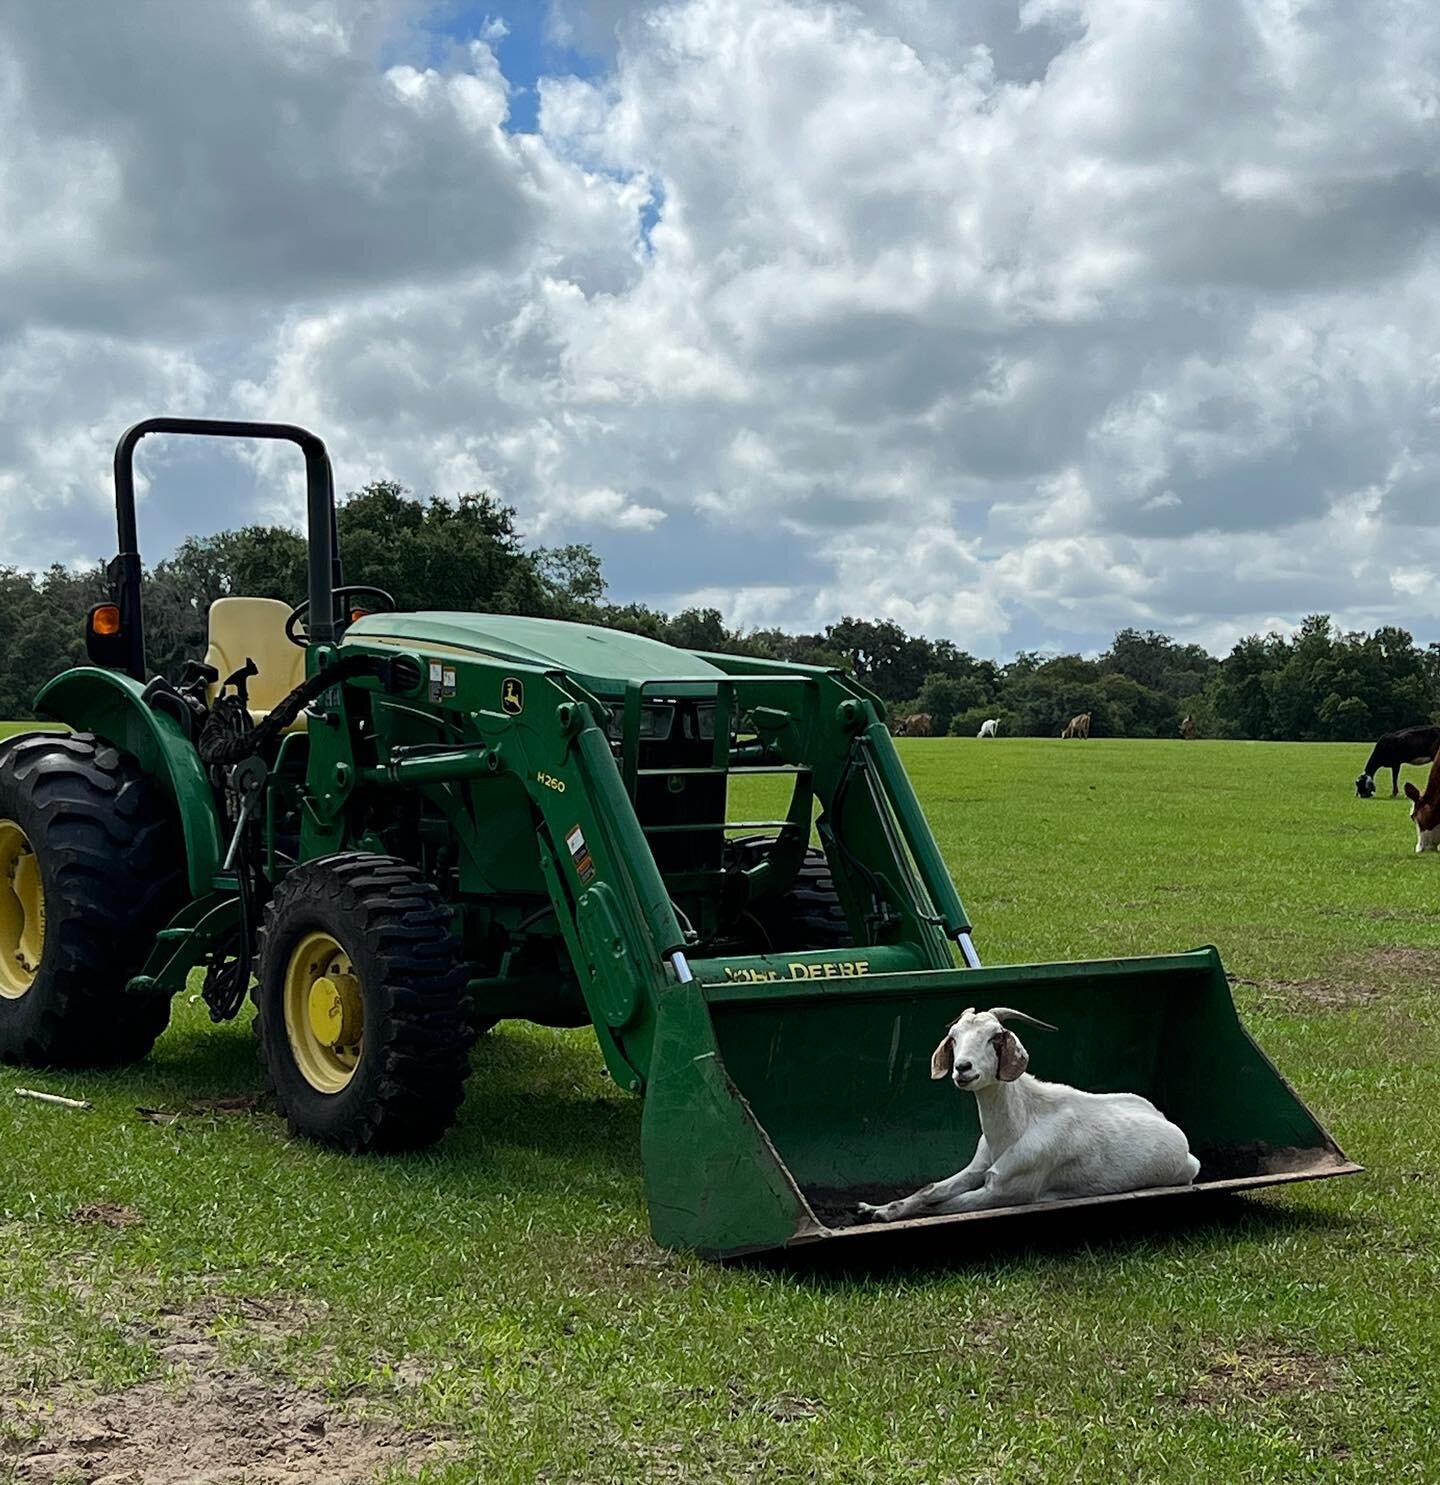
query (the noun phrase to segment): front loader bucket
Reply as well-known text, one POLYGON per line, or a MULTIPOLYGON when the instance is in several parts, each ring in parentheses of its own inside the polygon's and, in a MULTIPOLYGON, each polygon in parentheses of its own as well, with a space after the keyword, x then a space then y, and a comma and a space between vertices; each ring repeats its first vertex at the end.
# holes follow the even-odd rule
POLYGON ((1234 1190, 1357 1171, 1244 1030, 1236 1014, 1218 953, 1207 949, 1169 957, 956 970, 916 970, 841 978, 785 978, 786 961, 746 982, 707 983, 720 966, 694 965, 697 979, 662 995, 641 1139, 653 1233, 660 1244, 722 1256, 874 1232, 1003 1218, 1154 1196, 1234 1190), (1202 1167, 1195 1185, 884 1224, 859 1223, 855 1204, 893 1199, 961 1169, 973 1154, 979 1131, 975 1099, 929 1077, 929 1057, 948 1023, 966 1007, 1013 1006, 1061 1028, 1055 1033, 1021 1027, 1036 1076, 1091 1090, 1143 1093, 1184 1130, 1202 1167))

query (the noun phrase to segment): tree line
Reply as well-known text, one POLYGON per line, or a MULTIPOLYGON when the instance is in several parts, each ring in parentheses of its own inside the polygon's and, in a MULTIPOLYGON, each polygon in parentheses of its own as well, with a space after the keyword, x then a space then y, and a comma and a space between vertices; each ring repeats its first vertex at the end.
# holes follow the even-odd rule
MULTIPOLYGON (((894 622, 847 617, 814 633, 731 629, 715 608, 690 608, 671 615, 642 604, 610 602, 601 561, 589 546, 528 547, 517 528, 515 511, 481 492, 449 501, 419 499, 394 482, 379 481, 349 495, 339 507, 338 524, 347 581, 385 587, 403 608, 474 610, 562 618, 622 628, 690 649, 752 653, 789 661, 842 667, 882 697, 898 717, 925 712, 933 734, 975 735, 983 719, 998 718, 1003 734, 1055 736, 1071 716, 1088 711, 1093 736, 1174 737, 1188 715, 1201 736, 1277 740, 1359 740, 1430 719, 1440 711, 1440 643, 1421 649, 1404 629, 1385 626, 1370 633, 1340 632, 1325 614, 1308 616, 1293 636, 1249 635, 1222 658, 1157 632, 1123 628, 1098 658, 1020 652, 1007 665, 977 658, 950 642, 910 634, 894 622)), ((236 594, 300 601, 305 591, 305 542, 288 527, 254 525, 187 540, 146 572, 144 597, 150 665, 174 679, 186 659, 203 654, 209 603, 236 594)), ((71 664, 84 663, 83 614, 108 593, 100 564, 83 571, 56 566, 38 574, 0 565, 0 718, 28 718, 38 685, 71 664)))

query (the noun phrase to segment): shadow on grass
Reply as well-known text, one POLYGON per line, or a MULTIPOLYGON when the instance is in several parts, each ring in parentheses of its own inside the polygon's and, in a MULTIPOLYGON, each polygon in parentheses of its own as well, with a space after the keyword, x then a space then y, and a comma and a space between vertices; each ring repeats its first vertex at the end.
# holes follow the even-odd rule
POLYGON ((248 1023, 198 1029, 189 1026, 167 1032, 147 1061, 112 1074, 116 1080, 160 1099, 164 1093, 177 1098, 258 1094, 266 1084, 257 1041, 248 1023))
MULTIPOLYGON (((439 1145, 417 1154, 352 1158, 292 1142, 319 1160, 354 1169, 356 1188, 397 1191, 417 1184, 461 1200, 482 1194, 520 1198, 560 1182, 567 1189, 638 1209, 643 1201, 640 1149, 641 1100, 621 1093, 598 1076, 599 1052, 578 1035, 500 1029, 478 1044, 459 1121, 439 1145)), ((1293 1237, 1350 1231, 1360 1220, 1295 1202, 1217 1195, 1051 1214, 1044 1211, 968 1226, 898 1233, 878 1227, 865 1234, 733 1261, 735 1267, 783 1273, 795 1282, 822 1287, 901 1274, 910 1277, 976 1275, 1015 1265, 1086 1263, 1097 1252, 1189 1256, 1293 1237)), ((153 1059, 130 1069, 95 1075, 109 1090, 138 1105, 184 1107, 189 1099, 258 1093, 266 1086, 258 1046, 247 1024, 211 1029, 191 1020, 166 1035, 153 1059)), ((269 1101, 261 1101, 257 1132, 266 1140, 292 1144, 269 1101)))
POLYGON ((501 1030, 484 1038, 476 1048, 460 1121, 435 1153, 440 1162, 453 1165, 457 1179, 464 1180, 491 1166, 496 1148, 544 1157, 585 1168, 588 1175, 639 1180, 641 1099, 618 1091, 598 1077, 599 1053, 570 1038, 542 1034, 513 1035, 501 1030))
MULTIPOLYGON (((411 1155, 359 1157, 383 1181, 392 1172, 403 1181, 422 1170, 426 1181, 446 1189, 471 1189, 488 1173, 501 1168, 513 1176, 517 1166, 569 1164, 586 1182, 632 1180, 638 1185, 641 1100, 621 1093, 598 1076, 599 1048, 586 1049, 580 1038, 541 1032, 511 1033, 502 1028, 478 1042, 458 1122, 435 1148, 411 1155)), ((121 1096, 139 1106, 185 1109, 192 1100, 262 1094, 267 1085, 259 1045, 247 1021, 214 1028, 190 1019, 168 1032, 151 1058, 135 1067, 87 1075, 93 1091, 121 1096)), ((272 1098, 261 1098, 257 1117, 285 1140, 272 1098)))
POLYGON ((1041 1210, 969 1229, 953 1227, 893 1233, 879 1227, 864 1237, 827 1242, 737 1260, 738 1264, 782 1273, 797 1282, 822 1288, 887 1277, 953 1276, 960 1269, 979 1278, 1001 1269, 1038 1264, 1086 1263, 1097 1254, 1112 1257, 1143 1250, 1152 1256, 1202 1256, 1219 1251, 1234 1251, 1238 1245, 1324 1234, 1338 1235, 1365 1226, 1362 1220, 1341 1213, 1293 1204, 1280 1205, 1238 1194, 1151 1201, 1143 1217, 1131 1205, 1047 1214, 1041 1210))

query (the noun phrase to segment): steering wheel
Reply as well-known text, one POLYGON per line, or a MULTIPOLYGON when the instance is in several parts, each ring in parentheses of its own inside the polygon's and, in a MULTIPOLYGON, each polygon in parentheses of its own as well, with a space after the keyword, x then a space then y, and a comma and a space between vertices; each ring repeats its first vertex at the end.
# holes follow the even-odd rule
MULTIPOLYGON (((382 601, 386 611, 394 611, 397 605, 394 598, 386 591, 375 585, 341 585, 332 590, 332 597, 345 597, 362 594, 382 601)), ((302 638, 297 633, 297 628, 301 620, 308 615, 310 605, 308 598, 291 609, 284 626, 285 636, 291 643, 303 648, 308 647, 308 637, 302 638)))

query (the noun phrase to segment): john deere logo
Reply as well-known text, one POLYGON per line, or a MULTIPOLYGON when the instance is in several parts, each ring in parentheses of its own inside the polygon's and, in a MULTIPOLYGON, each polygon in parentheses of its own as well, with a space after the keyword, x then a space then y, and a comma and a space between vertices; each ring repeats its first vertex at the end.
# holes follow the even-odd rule
POLYGON ((501 700, 502 708, 507 714, 518 715, 523 711, 524 703, 524 690, 522 682, 515 678, 506 678, 503 683, 501 700))

